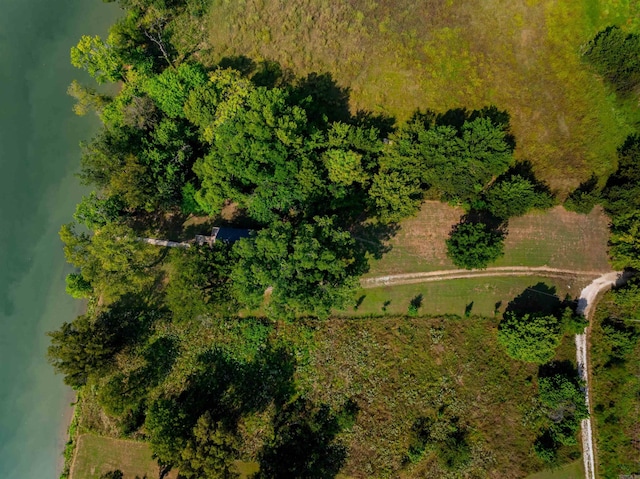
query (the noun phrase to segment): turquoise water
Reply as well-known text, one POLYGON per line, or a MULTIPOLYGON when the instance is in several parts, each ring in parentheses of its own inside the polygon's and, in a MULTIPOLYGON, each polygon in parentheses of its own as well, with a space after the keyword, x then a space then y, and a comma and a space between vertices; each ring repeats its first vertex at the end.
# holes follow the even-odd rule
POLYGON ((70 271, 65 264, 57 232, 61 224, 69 221, 82 190, 73 174, 79 163, 79 141, 90 137, 97 124, 96 119, 78 118, 71 112, 72 101, 66 94, 66 88, 73 78, 84 78, 69 63, 69 50, 82 34, 103 34, 119 10, 113 5, 105 5, 99 0, 0 0, 0 479, 42 479, 58 477, 62 447, 60 435, 70 399, 68 390, 46 362, 47 332, 57 328, 63 321, 73 319, 80 305, 64 294, 64 277, 70 271))

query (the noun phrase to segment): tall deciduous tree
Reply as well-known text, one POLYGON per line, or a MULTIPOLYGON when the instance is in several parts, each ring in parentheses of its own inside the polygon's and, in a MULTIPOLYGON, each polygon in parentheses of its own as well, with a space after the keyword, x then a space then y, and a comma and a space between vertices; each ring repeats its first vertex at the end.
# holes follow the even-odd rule
POLYGON ((154 248, 140 241, 132 230, 126 226, 114 223, 110 223, 97 231, 93 236, 83 233, 75 233, 73 224, 64 225, 60 231, 60 236, 65 245, 64 249, 67 260, 80 269, 83 279, 90 283, 106 302, 111 302, 128 293, 137 293, 151 286, 155 279, 149 268, 158 253, 154 248))
POLYGON ((482 222, 462 222, 455 227, 450 236, 446 241, 448 257, 453 261, 456 266, 462 267, 468 269, 473 269, 486 268, 488 264, 502 256, 504 247, 504 239, 505 235, 503 231, 494 228, 482 222))
POLYGON ((211 151, 203 160, 197 162, 194 168, 202 183, 202 188, 197 197, 204 210, 214 214, 219 211, 226 200, 236 201, 248 210, 250 215, 257 220, 265 223, 300 212, 312 196, 321 194, 323 186, 313 155, 313 141, 308 138, 306 115, 302 108, 288 104, 287 94, 283 90, 259 88, 251 92, 238 110, 216 128, 211 151))
POLYGON ((103 370, 110 362, 119 345, 119 326, 114 323, 114 315, 107 311, 94 320, 88 315, 80 316, 70 323, 65 322, 59 330, 47 334, 51 337, 51 345, 48 349, 48 359, 57 372, 64 374, 64 382, 73 388, 77 388, 85 385, 90 375, 103 370))
POLYGON ((114 82, 124 79, 122 78, 123 66, 117 53, 114 48, 109 42, 105 42, 98 36, 91 37, 83 35, 77 45, 71 49, 71 62, 73 66, 84 69, 99 83, 103 83, 107 81, 114 82))
POLYGON ((179 467, 181 475, 187 478, 230 479, 240 477, 235 471, 234 461, 238 455, 236 440, 230 432, 225 429, 222 423, 213 421, 209 413, 205 413, 198 421, 193 430, 193 435, 182 452, 182 459, 179 467))
POLYGON ((293 224, 279 222, 260 232, 253 238, 240 240, 234 248, 240 258, 232 273, 238 298, 241 303, 257 308, 262 302, 268 287, 271 291, 268 303, 272 311, 291 314, 310 312, 323 316, 328 314, 331 308, 343 306, 352 296, 359 275, 363 272, 365 265, 364 259, 350 234, 336 226, 333 218, 315 217, 312 222, 302 224, 294 228, 293 224))

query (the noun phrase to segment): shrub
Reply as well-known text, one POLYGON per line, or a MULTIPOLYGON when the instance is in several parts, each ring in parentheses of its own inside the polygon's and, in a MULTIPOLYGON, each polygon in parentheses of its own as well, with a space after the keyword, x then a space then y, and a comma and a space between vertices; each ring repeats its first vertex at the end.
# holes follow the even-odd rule
POLYGON ((447 247, 447 255, 453 261, 456 266, 462 267, 468 269, 481 269, 486 268, 488 264, 503 255, 505 233, 499 229, 494 229, 482 222, 464 222, 457 225, 452 232, 450 236, 446 241, 447 247))
POLYGON ((486 195, 487 209, 496 217, 505 219, 516 216, 521 216, 535 208, 548 208, 553 205, 553 197, 546 191, 541 191, 534 182, 519 175, 513 175, 496 183, 490 188, 486 195))
POLYGON ((540 377, 539 382, 540 399, 547 409, 547 415, 552 422, 548 431, 555 442, 565 445, 577 445, 576 437, 581 421, 589 416, 582 387, 582 383, 575 372, 570 373, 560 372, 547 377, 540 377))
POLYGON ((564 202, 564 206, 567 210, 583 214, 589 214, 597 202, 600 200, 600 193, 597 187, 598 183, 597 177, 593 174, 589 179, 579 185, 579 187, 570 194, 564 202))
POLYGON ((588 63, 613 86, 618 93, 625 94, 631 93, 640 83, 640 35, 626 33, 617 26, 610 26, 598 33, 588 44, 584 56, 588 63))
POLYGON ((547 362, 553 357, 561 339, 561 332, 560 323, 556 317, 551 315, 547 316, 532 314, 526 314, 519 316, 513 312, 507 312, 500 324, 498 332, 498 342, 505 348, 508 355, 513 358, 518 360, 540 364, 547 362))

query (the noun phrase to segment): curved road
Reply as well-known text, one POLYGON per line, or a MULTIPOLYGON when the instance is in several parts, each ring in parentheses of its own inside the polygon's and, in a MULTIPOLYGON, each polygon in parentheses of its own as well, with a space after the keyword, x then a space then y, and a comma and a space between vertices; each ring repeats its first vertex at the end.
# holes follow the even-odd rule
MULTIPOLYGON (((592 312, 599 294, 615 286, 622 286, 630 277, 630 273, 594 271, 579 271, 542 267, 495 267, 482 270, 447 270, 382 276, 362 279, 360 284, 364 288, 369 288, 467 278, 505 276, 540 276, 565 278, 570 277, 595 277, 593 281, 581 291, 578 301, 577 312, 590 321, 592 312)), ((589 326, 582 334, 576 335, 576 354, 579 374, 584 382, 585 401, 591 415, 591 408, 589 390, 588 336, 589 326)), ((595 479, 595 460, 591 416, 583 420, 581 424, 584 466, 586 479, 595 479)))

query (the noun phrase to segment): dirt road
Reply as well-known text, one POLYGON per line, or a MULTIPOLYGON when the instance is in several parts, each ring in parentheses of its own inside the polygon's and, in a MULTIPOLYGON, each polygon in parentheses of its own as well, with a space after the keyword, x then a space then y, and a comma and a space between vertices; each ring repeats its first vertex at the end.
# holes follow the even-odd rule
MULTIPOLYGON (((578 372, 585 383, 585 398, 590 414, 589 418, 583 420, 581 424, 584 468, 586 479, 595 479, 595 457, 592 425, 591 416, 592 410, 590 402, 589 385, 588 338, 589 328, 588 326, 583 333, 575 336, 576 352, 578 368, 578 372)), ((610 272, 599 277, 582 290, 579 298, 577 312, 583 315, 590 321, 591 317, 598 295, 614 286, 619 286, 625 283, 629 279, 630 273, 610 272)))
POLYGON ((482 270, 468 270, 462 269, 390 275, 361 279, 361 286, 364 288, 372 288, 384 286, 411 284, 446 280, 470 278, 504 276, 535 276, 558 277, 562 278, 571 277, 595 278, 603 275, 604 271, 581 271, 569 270, 545 267, 519 267, 495 267, 482 270))

